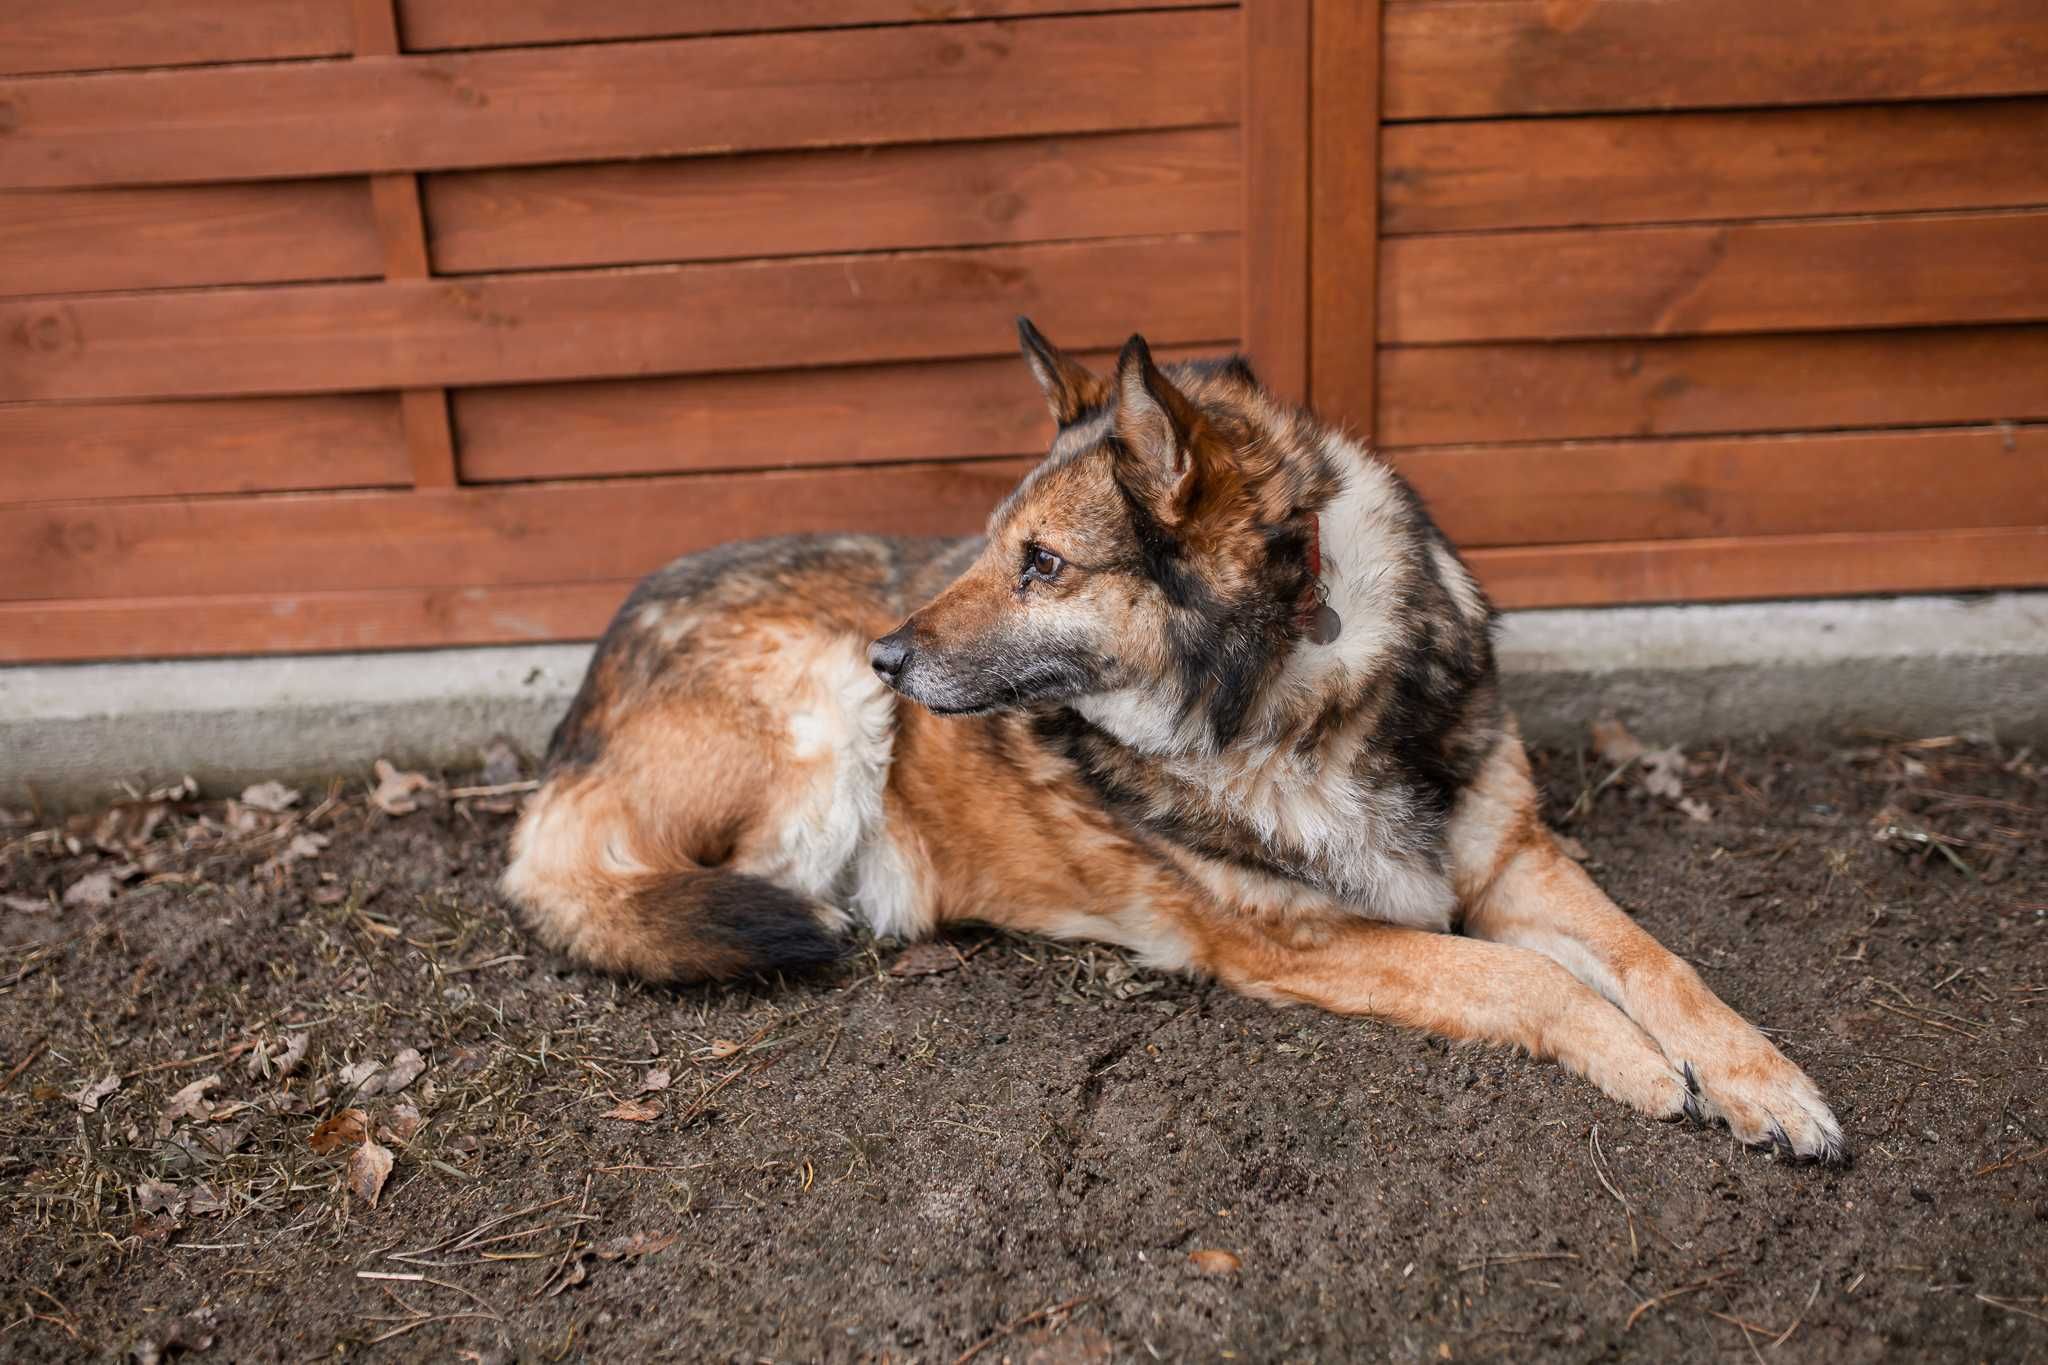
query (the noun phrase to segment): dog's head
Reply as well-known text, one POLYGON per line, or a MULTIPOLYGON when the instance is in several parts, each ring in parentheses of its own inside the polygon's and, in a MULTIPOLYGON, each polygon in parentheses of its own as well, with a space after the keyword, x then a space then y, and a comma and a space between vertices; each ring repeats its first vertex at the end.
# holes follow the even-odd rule
POLYGON ((956 714, 1057 703, 1070 703, 1092 719, 1115 715, 1120 739, 1163 750, 1203 736, 1223 744, 1235 733, 1258 689, 1304 628, 1303 604, 1312 604, 1315 515, 1335 483, 1313 422, 1263 390, 1241 358, 1158 367, 1142 337, 1132 336, 1107 381, 1057 349, 1022 319, 1023 351, 1059 426, 1048 456, 991 516, 983 553, 954 583, 870 649, 870 660, 887 683, 936 712, 956 714))

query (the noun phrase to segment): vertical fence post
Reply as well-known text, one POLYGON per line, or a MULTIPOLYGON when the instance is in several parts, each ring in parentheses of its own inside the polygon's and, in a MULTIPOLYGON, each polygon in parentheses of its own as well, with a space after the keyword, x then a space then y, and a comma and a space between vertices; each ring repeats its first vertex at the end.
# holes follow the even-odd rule
POLYGON ((1310 400, 1318 411, 1370 441, 1376 430, 1376 330, 1381 0, 1313 0, 1311 95, 1310 320, 1310 400))
POLYGON ((1243 215, 1243 344, 1262 380, 1279 394, 1301 401, 1310 394, 1309 339, 1309 136, 1310 0, 1244 0, 1245 57, 1242 119, 1243 215))

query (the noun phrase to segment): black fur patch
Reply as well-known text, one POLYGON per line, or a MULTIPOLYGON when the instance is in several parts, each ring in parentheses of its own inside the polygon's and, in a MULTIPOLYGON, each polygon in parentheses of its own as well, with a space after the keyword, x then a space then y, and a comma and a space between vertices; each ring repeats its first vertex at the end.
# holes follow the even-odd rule
POLYGON ((643 895, 645 910, 666 920, 679 941, 698 940, 713 954, 731 954, 741 959, 740 971, 794 971, 830 964, 846 954, 847 941, 829 932, 818 919, 814 903, 805 896, 753 875, 720 870, 684 874, 643 895))

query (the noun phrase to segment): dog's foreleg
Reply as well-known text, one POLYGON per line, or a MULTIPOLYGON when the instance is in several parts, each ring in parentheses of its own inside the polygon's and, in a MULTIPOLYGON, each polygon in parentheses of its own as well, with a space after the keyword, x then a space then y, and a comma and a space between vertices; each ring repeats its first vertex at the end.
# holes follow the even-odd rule
POLYGON ((1700 1091, 1708 1115, 1724 1119, 1739 1138, 1754 1145, 1772 1145, 1799 1157, 1835 1161, 1847 1155, 1840 1127, 1814 1083, 1764 1036, 1712 993, 1692 967, 1663 947, 1608 898, 1579 865, 1564 854, 1542 821, 1520 741, 1510 735, 1460 801, 1449 835, 1454 877, 1465 909, 1463 932, 1477 938, 1534 950, 1554 959, 1626 1012, 1700 1091))
POLYGON ((1657 1118, 1696 1114, 1687 1084, 1639 1027, 1550 958, 1519 948, 1375 922, 1343 920, 1284 930, 1237 919, 1224 926, 1202 925, 1199 965, 1242 993, 1271 1001, 1309 1003, 1337 1013, 1372 1016, 1450 1038, 1518 1046, 1539 1057, 1553 1058, 1616 1099, 1657 1118))

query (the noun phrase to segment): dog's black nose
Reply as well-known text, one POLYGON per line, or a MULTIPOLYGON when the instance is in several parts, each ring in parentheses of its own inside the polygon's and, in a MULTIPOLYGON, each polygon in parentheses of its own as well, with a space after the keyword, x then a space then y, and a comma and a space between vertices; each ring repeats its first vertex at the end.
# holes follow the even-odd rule
POLYGON ((911 654, 907 628, 899 629, 871 643, 868 652, 868 661, 882 680, 894 686, 911 654))

